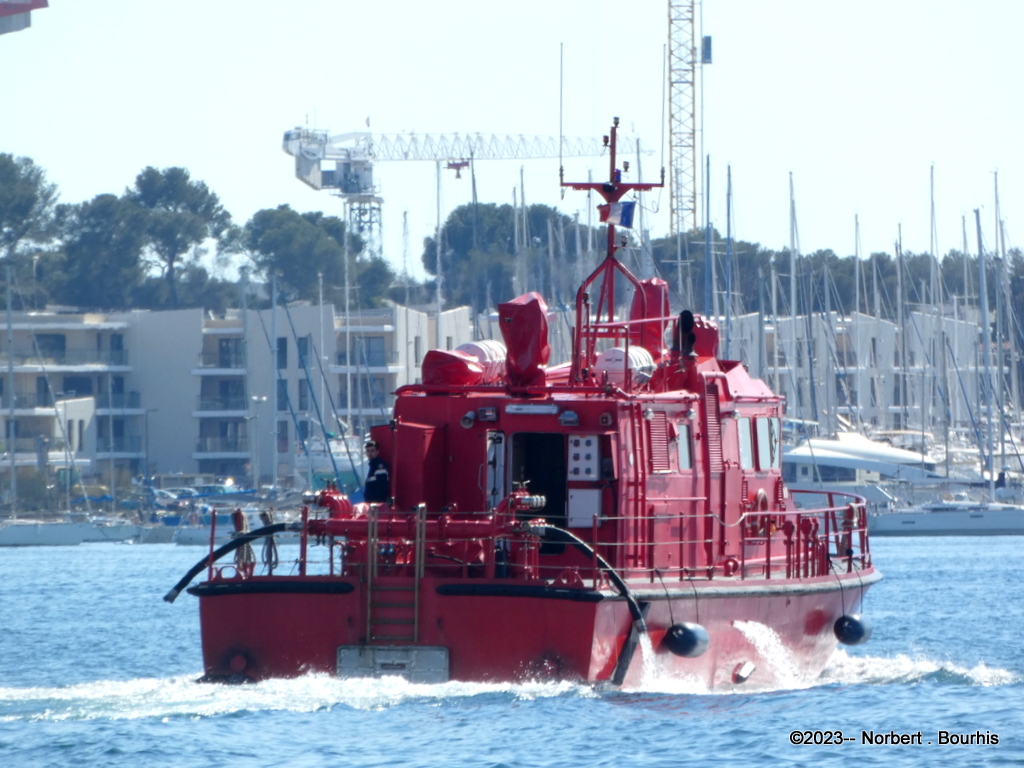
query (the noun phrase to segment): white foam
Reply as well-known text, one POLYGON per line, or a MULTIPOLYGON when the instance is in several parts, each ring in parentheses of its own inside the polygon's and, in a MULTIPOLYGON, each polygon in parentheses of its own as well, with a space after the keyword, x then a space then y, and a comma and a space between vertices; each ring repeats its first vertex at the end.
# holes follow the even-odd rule
POLYGON ((295 679, 273 680, 238 686, 197 683, 194 676, 164 679, 141 679, 126 681, 104 681, 53 688, 0 688, 0 722, 20 720, 87 720, 96 718, 119 719, 210 717, 246 710, 308 712, 329 710, 337 706, 369 711, 386 709, 408 701, 441 700, 488 695, 503 695, 515 700, 532 700, 560 697, 595 697, 599 695, 592 686, 568 682, 486 683, 452 682, 428 685, 411 683, 400 677, 342 679, 326 675, 310 675, 295 679))
POLYGON ((947 677, 958 678, 962 683, 986 687, 1019 683, 1024 679, 1019 673, 997 667, 991 667, 982 662, 972 667, 968 667, 949 661, 938 661, 920 656, 916 657, 900 654, 894 657, 852 656, 841 648, 836 651, 821 678, 821 683, 864 684, 878 684, 911 683, 934 677, 947 677))

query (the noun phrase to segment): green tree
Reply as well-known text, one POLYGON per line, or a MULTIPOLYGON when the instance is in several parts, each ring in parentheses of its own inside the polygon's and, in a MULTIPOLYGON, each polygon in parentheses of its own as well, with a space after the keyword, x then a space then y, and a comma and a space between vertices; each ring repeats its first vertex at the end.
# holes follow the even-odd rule
POLYGON ((57 198, 56 186, 47 182, 44 171, 26 157, 15 158, 12 154, 0 154, 0 249, 4 258, 14 260, 29 243, 40 245, 51 241, 54 234, 55 209, 57 198))
MULTIPOLYGON (((277 208, 258 211, 247 223, 243 231, 233 235, 231 245, 236 251, 248 253, 258 273, 266 278, 277 273, 282 289, 298 297, 311 300, 317 299, 321 275, 325 288, 325 298, 339 303, 344 301, 342 287, 345 280, 345 224, 341 219, 316 212, 298 213, 285 204, 277 208)), ((363 255, 364 241, 358 235, 350 235, 348 242, 350 284, 354 289, 350 299, 358 306, 374 306, 380 303, 394 281, 394 273, 384 260, 363 255)))
MULTIPOLYGON (((511 298, 524 290, 538 290, 550 301, 570 300, 575 291, 576 249, 567 248, 567 232, 575 228, 573 220, 547 205, 533 205, 526 208, 525 226, 520 218, 518 252, 516 248, 517 217, 523 214, 511 206, 481 203, 461 206, 452 211, 441 230, 443 293, 447 304, 467 304, 479 311, 511 298), (554 242, 549 244, 549 232, 554 235, 554 242)), ((425 240, 421 261, 428 274, 437 275, 437 248, 434 237, 425 240)))
POLYGON ((127 199, 110 194, 101 194, 89 201, 73 206, 61 206, 60 215, 63 249, 49 269, 47 282, 51 297, 61 303, 92 308, 126 309, 132 306, 132 294, 143 283, 144 271, 141 256, 146 243, 145 215, 139 207, 127 199))
POLYGON ((170 302, 173 306, 179 306, 177 270, 187 254, 191 253, 194 259, 202 255, 201 245, 209 238, 218 239, 230 224, 231 216, 221 205, 218 196, 209 189, 205 183, 192 180, 186 169, 175 167, 159 170, 148 166, 136 178, 134 188, 126 190, 126 197, 147 211, 145 227, 149 245, 155 255, 163 277, 167 283, 170 302))

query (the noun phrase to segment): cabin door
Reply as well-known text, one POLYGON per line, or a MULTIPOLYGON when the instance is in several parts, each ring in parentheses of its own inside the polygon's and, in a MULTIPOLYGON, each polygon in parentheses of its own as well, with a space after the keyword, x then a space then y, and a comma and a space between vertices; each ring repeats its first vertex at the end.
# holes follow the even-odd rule
POLYGON ((517 433, 512 436, 510 478, 511 483, 527 482, 527 491, 532 495, 544 495, 546 503, 541 515, 554 525, 566 528, 567 472, 566 449, 566 436, 559 433, 517 433))
POLYGON ((487 473, 485 490, 488 510, 493 509, 508 495, 506 479, 506 446, 505 433, 498 431, 487 431, 487 473))

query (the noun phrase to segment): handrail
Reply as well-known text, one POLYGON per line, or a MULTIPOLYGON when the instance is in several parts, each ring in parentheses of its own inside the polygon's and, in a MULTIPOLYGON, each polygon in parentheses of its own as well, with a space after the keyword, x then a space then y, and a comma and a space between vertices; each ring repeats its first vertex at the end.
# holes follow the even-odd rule
MULTIPOLYGON (((828 494, 829 507, 805 510, 789 509, 746 511, 736 523, 728 526, 729 547, 707 562, 701 555, 720 535, 702 524, 708 518, 700 512, 627 514, 597 518, 587 532, 586 543, 595 555, 546 559, 538 555, 539 540, 530 527, 504 514, 431 515, 423 505, 408 514, 381 507, 344 518, 346 533, 329 533, 319 542, 333 544, 335 536, 342 536, 348 548, 336 570, 332 547, 328 547, 327 571, 316 576, 365 579, 370 600, 377 578, 413 577, 417 605, 422 578, 491 579, 497 578, 540 586, 597 589, 607 585, 599 561, 622 563, 617 569, 624 579, 683 583, 696 580, 817 579, 871 568, 864 500, 848 494, 828 494), (669 567, 655 561, 654 529, 681 531, 671 540, 659 540, 657 549, 667 548, 676 554, 669 567), (696 553, 697 560, 687 560, 688 552, 696 553), (629 557, 619 558, 617 552, 630 552, 629 557)), ((315 522, 304 508, 300 539, 299 576, 305 577, 310 560, 305 545, 315 522)), ((210 569, 208 579, 221 578, 211 567, 219 552, 202 561, 210 569)), ((233 578, 253 578, 256 574, 237 574, 233 578)))

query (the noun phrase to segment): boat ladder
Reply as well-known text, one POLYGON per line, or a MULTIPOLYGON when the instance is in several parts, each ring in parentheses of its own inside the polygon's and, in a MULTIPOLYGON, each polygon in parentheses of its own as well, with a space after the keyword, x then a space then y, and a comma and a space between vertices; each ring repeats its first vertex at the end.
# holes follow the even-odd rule
POLYGON ((371 645, 379 643, 417 643, 419 638, 419 608, 420 586, 424 571, 425 533, 426 507, 421 504, 416 511, 414 553, 411 576, 390 577, 379 574, 381 557, 378 528, 378 516, 376 510, 370 513, 367 548, 369 562, 367 572, 366 643, 371 645))

